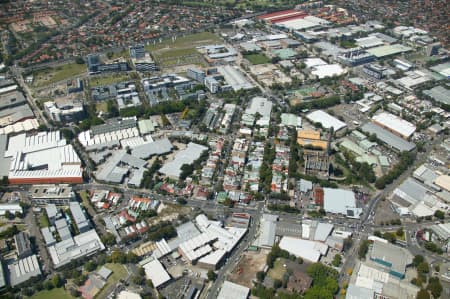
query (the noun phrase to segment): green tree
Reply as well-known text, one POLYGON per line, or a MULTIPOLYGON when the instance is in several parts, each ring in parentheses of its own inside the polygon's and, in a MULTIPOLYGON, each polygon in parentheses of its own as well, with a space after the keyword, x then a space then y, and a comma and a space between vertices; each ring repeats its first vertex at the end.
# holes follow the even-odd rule
POLYGON ((368 240, 365 240, 361 242, 358 252, 358 255, 360 259, 365 259, 367 253, 369 248, 369 244, 368 240))
POLYGON ((259 271, 256 273, 256 277, 259 282, 262 282, 264 280, 265 276, 265 272, 263 271, 259 271))
POLYGON ((338 267, 341 265, 342 258, 341 255, 337 254, 336 254, 333 259, 332 264, 333 266, 338 267))
POLYGON ((427 290, 429 290, 434 298, 436 299, 440 297, 443 290, 443 288, 440 282, 438 277, 431 277, 429 280, 428 287, 427 285, 427 290))
POLYGON ((413 265, 416 267, 425 260, 423 256, 421 255, 416 255, 413 260, 413 265))
POLYGON ((52 277, 52 283, 55 288, 59 288, 63 286, 64 282, 60 275, 58 274, 57 274, 52 277))
POLYGON ((50 290, 54 288, 54 284, 49 280, 46 280, 43 285, 46 290, 50 290))
POLYGON ((209 281, 213 281, 217 278, 217 274, 212 270, 209 270, 207 273, 207 277, 209 281))
POLYGON ((440 210, 436 210, 434 214, 435 217, 442 220, 445 218, 445 214, 444 212, 440 210))
POLYGON ((113 233, 108 232, 102 236, 101 239, 104 244, 108 246, 112 246, 116 244, 116 238, 113 233))
POLYGON ((276 279, 273 281, 273 285, 274 289, 277 289, 281 287, 282 285, 282 281, 278 279, 276 279))
POLYGON ((404 231, 403 228, 399 227, 401 228, 397 229, 396 234, 398 237, 402 237, 404 235, 404 231))
POLYGON ((417 267, 417 271, 420 273, 424 273, 423 274, 429 273, 429 266, 427 262, 425 261, 421 262, 417 267))
POLYGON ((428 291, 423 289, 421 289, 417 294, 416 299, 430 299, 430 295, 428 291))
POLYGON ((85 262, 84 269, 88 272, 94 271, 97 267, 96 263, 95 263, 92 261, 88 261, 86 264, 85 262))

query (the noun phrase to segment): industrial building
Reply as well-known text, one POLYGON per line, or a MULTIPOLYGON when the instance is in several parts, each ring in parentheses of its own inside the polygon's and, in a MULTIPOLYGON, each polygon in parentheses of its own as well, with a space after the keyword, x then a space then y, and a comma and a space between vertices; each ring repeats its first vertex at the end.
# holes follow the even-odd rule
POLYGON ((319 148, 323 150, 327 150, 330 143, 326 140, 322 140, 320 131, 316 130, 314 130, 302 129, 297 131, 297 143, 303 147, 308 146, 312 146, 315 148, 319 148))
POLYGON ((20 232, 15 235, 14 236, 14 241, 16 248, 16 252, 18 259, 22 259, 32 255, 32 251, 31 244, 28 234, 24 232, 20 232))
POLYGON ((378 125, 371 122, 368 122, 361 127, 362 131, 369 134, 375 134, 378 140, 382 141, 386 145, 394 150, 398 152, 407 151, 409 152, 415 150, 416 147, 414 143, 409 142, 378 125))
POLYGON ((59 185, 33 185, 30 191, 30 196, 33 203, 37 205, 44 205, 53 204, 61 206, 62 205, 68 205, 70 201, 72 201, 75 197, 74 193, 71 186, 64 184, 59 185))
POLYGON ((250 103, 247 109, 245 110, 244 115, 245 115, 251 116, 255 118, 258 113, 260 117, 257 121, 256 119, 256 124, 260 126, 268 126, 270 122, 270 118, 273 105, 271 101, 265 98, 261 97, 256 97, 252 98, 250 103))
POLYGON ((321 124, 323 128, 329 129, 333 127, 335 133, 342 129, 347 127, 347 124, 332 116, 326 112, 321 110, 317 110, 306 115, 307 119, 313 123, 313 124, 317 123, 321 124))
POLYGON ((382 112, 372 117, 372 121, 376 124, 403 138, 408 140, 416 130, 416 126, 409 122, 395 115, 391 114, 387 112, 382 112))
POLYGON ((435 101, 446 105, 450 105, 450 89, 448 89, 443 86, 436 86, 431 89, 427 90, 424 90, 423 93, 428 96, 435 101))
POLYGON ((158 288, 162 286, 166 283, 171 280, 170 276, 164 268, 162 264, 156 259, 153 259, 153 260, 143 265, 143 267, 145 271, 146 278, 151 280, 155 288, 158 288))
POLYGON ((4 216, 6 212, 8 212, 13 215, 14 215, 17 213, 23 214, 23 210, 20 204, 18 203, 0 203, 0 216, 4 216))
POLYGON ((257 237, 253 245, 254 245, 260 248, 265 248, 269 249, 273 246, 275 242, 276 232, 278 217, 277 215, 263 214, 261 220, 257 237))
POLYGON ((250 289, 247 287, 228 281, 224 281, 219 293, 217 299, 247 299, 250 293, 250 289))
POLYGON ((233 250, 243 237, 247 231, 247 228, 228 227, 224 229, 219 223, 208 220, 205 215, 201 214, 195 218, 198 229, 201 233, 199 234, 196 233, 190 238, 181 243, 176 243, 178 246, 178 252, 188 261, 201 267, 214 270, 221 265, 227 255, 233 250))
POLYGON ((248 80, 237 68, 230 65, 224 65, 226 66, 222 66, 218 67, 218 71, 224 78, 228 85, 230 85, 233 90, 236 91, 243 89, 246 90, 246 89, 250 89, 254 87, 248 80))
POLYGON ((328 213, 338 214, 343 215, 349 218, 359 218, 362 212, 362 209, 357 207, 355 195, 353 191, 341 189, 323 188, 323 206, 324 210, 328 213))
MULTIPOLYGON (((57 243, 47 248, 55 268, 59 268, 69 263, 73 260, 92 255, 99 251, 103 251, 105 247, 101 241, 100 238, 94 229, 85 232, 80 234, 72 238, 73 237, 68 238, 57 243)), ((64 219, 61 220, 65 221, 64 219)))
POLYGON ((390 274, 401 279, 405 277, 406 267, 412 263, 413 257, 409 251, 403 248, 394 245, 387 242, 374 241, 372 249, 370 253, 370 259, 380 265, 384 268, 388 269, 390 274))
POLYGON ((40 132, 33 135, 21 134, 9 138, 8 148, 4 156, 11 159, 11 164, 8 179, 11 184, 28 184, 51 183, 82 183, 83 180, 82 175, 81 161, 71 145, 66 143, 66 141, 61 135, 59 131, 54 131, 50 132, 40 132))
POLYGON ((412 48, 399 44, 394 44, 392 45, 385 45, 368 49, 367 48, 367 52, 373 55, 378 58, 383 58, 394 55, 411 51, 413 49, 412 48))
POLYGON ((27 101, 22 93, 18 91, 13 91, 8 93, 0 94, 0 127, 3 127, 14 124, 21 121, 34 118, 34 114, 28 105, 27 101))
POLYGON ((207 151, 209 149, 205 146, 201 145, 191 142, 190 142, 184 150, 178 152, 173 160, 163 165, 159 172, 170 178, 178 179, 182 171, 181 169, 182 165, 187 164, 191 164, 201 156, 203 152, 207 151))
POLYGON ((300 257, 310 262, 318 262, 321 256, 327 254, 328 248, 326 244, 314 241, 306 240, 298 238, 290 237, 284 237, 281 238, 279 245, 280 248, 287 251, 291 254, 295 255, 296 257, 300 257))
POLYGON ((288 113, 282 113, 281 116, 281 125, 284 126, 288 127, 292 127, 298 130, 299 129, 302 127, 302 119, 301 117, 294 114, 288 113))
POLYGON ((32 255, 25 258, 19 259, 8 265, 9 275, 9 281, 11 286, 14 287, 18 286, 32 278, 40 276, 42 274, 40 269, 39 262, 36 255, 32 255))

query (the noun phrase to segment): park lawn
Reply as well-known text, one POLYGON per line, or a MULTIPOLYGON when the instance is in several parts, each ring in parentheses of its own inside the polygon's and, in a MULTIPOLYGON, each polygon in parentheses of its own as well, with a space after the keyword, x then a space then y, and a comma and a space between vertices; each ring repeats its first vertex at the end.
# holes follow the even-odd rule
POLYGON ((41 228, 48 227, 50 226, 49 220, 48 220, 47 216, 43 213, 39 218, 39 224, 41 228))
POLYGON ((269 276, 270 277, 275 280, 275 279, 282 280, 284 275, 286 271, 285 267, 283 265, 284 263, 282 259, 278 258, 275 262, 273 268, 269 270, 268 274, 269 276))
POLYGON ((62 288, 55 288, 51 290, 50 291, 46 290, 41 291, 35 294, 31 297, 29 298, 34 299, 46 299, 50 298, 59 299, 76 299, 68 293, 62 288))
POLYGON ((108 112, 107 105, 108 105, 107 102, 98 102, 100 103, 96 103, 96 111, 98 112, 103 111, 101 112, 106 113, 108 112))
POLYGON ((35 79, 35 86, 39 87, 48 85, 53 84, 86 72, 86 64, 68 63, 70 64, 66 64, 51 68, 47 68, 34 73, 35 79))
POLYGON ((127 277, 128 273, 124 266, 120 264, 110 263, 103 265, 107 268, 113 271, 113 272, 102 289, 96 294, 95 298, 106 298, 107 292, 109 288, 113 285, 117 284, 120 279, 124 279, 127 277))
POLYGON ((90 77, 89 82, 90 87, 95 87, 107 85, 121 82, 130 80, 130 77, 126 74, 113 74, 113 75, 90 77))
POLYGON ((405 232, 402 232, 404 233, 400 236, 397 235, 396 231, 390 231, 390 234, 391 232, 394 236, 395 234, 396 239, 403 241, 406 241, 405 236, 405 232))
POLYGON ((270 60, 266 55, 262 54, 247 54, 249 55, 244 55, 244 58, 254 65, 270 63, 270 60))

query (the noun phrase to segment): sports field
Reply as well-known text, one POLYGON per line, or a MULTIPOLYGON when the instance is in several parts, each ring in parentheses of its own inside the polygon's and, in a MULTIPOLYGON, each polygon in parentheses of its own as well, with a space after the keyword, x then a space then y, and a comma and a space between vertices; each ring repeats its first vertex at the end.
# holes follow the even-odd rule
POLYGON ((171 67, 173 66, 191 64, 204 65, 204 60, 201 54, 196 49, 196 47, 209 44, 216 44, 221 42, 219 37, 212 33, 208 32, 203 32, 179 37, 172 39, 166 39, 146 46, 146 50, 150 52, 159 66, 166 67, 171 67))

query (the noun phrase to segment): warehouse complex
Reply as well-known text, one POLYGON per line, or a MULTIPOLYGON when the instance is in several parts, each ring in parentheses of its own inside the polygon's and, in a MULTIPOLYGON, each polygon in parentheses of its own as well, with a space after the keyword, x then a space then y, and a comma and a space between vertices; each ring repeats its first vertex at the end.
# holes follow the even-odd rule
POLYGON ((51 183, 82 183, 82 174, 81 161, 71 145, 66 143, 66 140, 62 138, 59 131, 51 132, 40 132, 33 135, 29 135, 25 133, 18 135, 9 138, 7 150, 5 152, 4 157, 9 159, 10 163, 8 177, 10 184, 28 184, 51 183))

